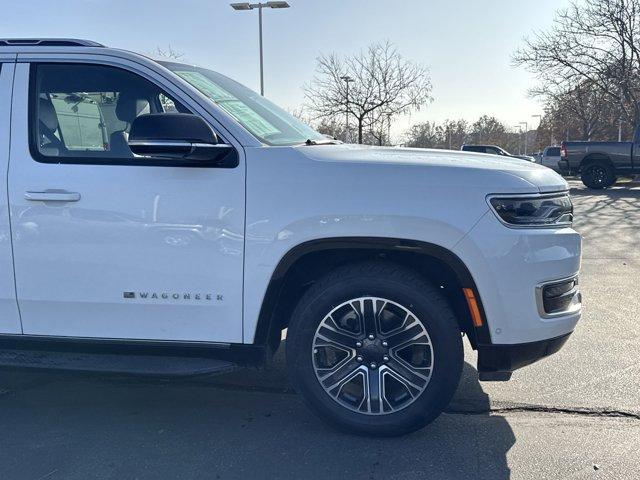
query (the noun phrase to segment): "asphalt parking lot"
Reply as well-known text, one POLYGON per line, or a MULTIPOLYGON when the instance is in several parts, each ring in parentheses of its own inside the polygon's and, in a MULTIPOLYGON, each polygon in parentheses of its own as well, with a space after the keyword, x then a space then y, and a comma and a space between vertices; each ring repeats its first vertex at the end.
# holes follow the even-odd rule
POLYGON ((584 254, 581 284, 584 301, 584 317, 567 345, 557 355, 516 373, 510 383, 478 383, 473 350, 467 349, 463 379, 453 402, 442 416, 424 430, 402 438, 384 439, 361 438, 334 431, 309 412, 288 384, 280 360, 268 371, 243 371, 211 379, 169 381, 74 374, 0 371, 0 479, 85 479, 89 478, 146 479, 185 478, 230 479, 290 478, 295 479, 440 479, 456 478, 505 479, 603 479, 640 478, 640 302, 636 296, 640 275, 640 183, 622 183, 603 192, 586 191, 579 182, 571 181, 576 213, 575 228, 584 235, 584 254))

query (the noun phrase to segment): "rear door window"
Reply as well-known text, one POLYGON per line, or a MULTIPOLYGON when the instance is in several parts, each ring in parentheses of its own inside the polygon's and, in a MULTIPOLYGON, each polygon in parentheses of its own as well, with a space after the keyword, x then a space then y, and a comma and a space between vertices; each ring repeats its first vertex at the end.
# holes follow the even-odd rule
POLYGON ((547 149, 545 154, 548 156, 560 156, 560 147, 551 147, 547 149))

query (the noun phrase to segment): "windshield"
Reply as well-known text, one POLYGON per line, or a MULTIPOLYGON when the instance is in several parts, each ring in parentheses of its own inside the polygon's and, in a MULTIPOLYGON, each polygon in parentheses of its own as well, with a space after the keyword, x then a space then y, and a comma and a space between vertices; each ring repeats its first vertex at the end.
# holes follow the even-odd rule
POLYGON ((302 144, 308 140, 315 141, 327 140, 324 136, 257 93, 235 81, 213 71, 206 69, 173 62, 159 62, 182 78, 206 96, 233 117, 245 128, 259 140, 267 145, 280 146, 302 144))

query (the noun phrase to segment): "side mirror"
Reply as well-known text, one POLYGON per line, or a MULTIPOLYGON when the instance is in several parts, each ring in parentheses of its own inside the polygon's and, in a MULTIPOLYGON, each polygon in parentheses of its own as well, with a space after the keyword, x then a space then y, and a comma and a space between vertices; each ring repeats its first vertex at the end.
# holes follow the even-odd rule
POLYGON ((216 162, 221 161, 236 151, 229 145, 220 143, 216 134, 208 124, 200 117, 192 114, 168 113, 161 114, 147 114, 137 117, 132 123, 128 139, 128 144, 132 152, 137 155, 191 162, 216 162))

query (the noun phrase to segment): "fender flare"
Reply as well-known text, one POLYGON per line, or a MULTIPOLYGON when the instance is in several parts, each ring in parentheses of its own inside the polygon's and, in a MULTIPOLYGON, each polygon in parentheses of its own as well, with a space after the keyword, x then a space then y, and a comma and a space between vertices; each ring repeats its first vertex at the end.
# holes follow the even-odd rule
POLYGON ((615 166, 609 155, 610 154, 599 152, 590 152, 581 159, 579 166, 580 172, 587 165, 589 164, 602 162, 607 164, 615 171, 615 166))
POLYGON ((317 239, 301 243, 293 247, 281 258, 272 275, 265 293, 261 306, 254 338, 254 344, 266 344, 276 323, 273 313, 282 292, 283 281, 288 271, 302 258, 307 254, 323 251, 351 249, 362 249, 411 252, 420 255, 425 255, 441 261, 451 268, 461 285, 474 291, 483 320, 483 326, 474 329, 475 337, 471 344, 487 344, 491 343, 485 312, 480 294, 470 271, 461 259, 450 250, 442 246, 426 242, 413 240, 381 237, 335 237, 329 238, 317 239))

